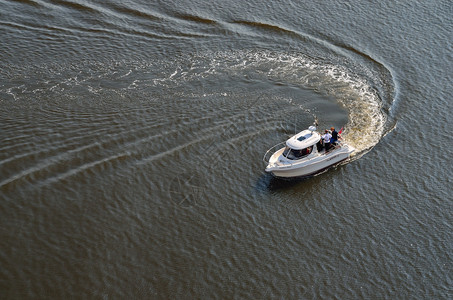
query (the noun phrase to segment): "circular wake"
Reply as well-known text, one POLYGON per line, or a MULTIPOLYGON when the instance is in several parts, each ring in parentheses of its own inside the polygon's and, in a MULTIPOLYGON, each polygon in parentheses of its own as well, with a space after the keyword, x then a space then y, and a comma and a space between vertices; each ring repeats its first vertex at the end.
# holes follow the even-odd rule
MULTIPOLYGON (((348 65, 343 61, 344 65, 336 64, 297 53, 288 53, 264 51, 229 51, 213 53, 201 56, 194 55, 183 58, 176 63, 177 67, 168 72, 167 77, 156 80, 156 84, 164 85, 170 82, 177 85, 191 86, 210 81, 220 81, 226 78, 233 81, 238 85, 231 89, 225 89, 225 95, 242 89, 250 93, 247 85, 251 86, 266 82, 272 84, 263 89, 266 93, 271 94, 275 101, 284 101, 287 106, 301 109, 314 115, 320 122, 321 127, 330 127, 329 120, 323 120, 323 114, 317 108, 309 103, 311 99, 291 99, 298 94, 285 94, 286 90, 293 89, 299 89, 310 90, 326 97, 337 104, 339 109, 347 110, 348 119, 344 127, 343 139, 358 150, 355 154, 360 154, 376 145, 387 130, 388 111, 393 100, 389 98, 393 91, 385 82, 390 82, 389 78, 380 78, 390 76, 389 72, 382 72, 382 66, 376 66, 377 71, 373 69, 372 61, 368 62, 368 66, 357 68, 357 61, 348 65), (275 85, 284 88, 274 89, 275 85)), ((309 124, 313 120, 305 120, 305 124, 309 124)))
MULTIPOLYGON (((282 129, 278 124, 284 123, 286 133, 293 131, 295 121, 300 130, 311 124, 314 118, 319 120, 321 129, 333 125, 344 126, 343 139, 358 150, 359 155, 375 146, 388 129, 387 120, 391 102, 392 87, 387 84, 390 75, 380 66, 375 66, 373 61, 358 63, 362 56, 356 60, 340 57, 318 59, 298 53, 247 50, 238 50, 184 55, 175 58, 171 61, 144 61, 86 62, 64 66, 57 65, 20 67, 6 66, 10 77, 0 91, 2 98, 17 102, 31 97, 42 105, 64 112, 68 106, 73 111, 79 107, 81 111, 96 111, 101 114, 114 115, 132 106, 131 101, 139 101, 145 109, 156 111, 156 105, 164 106, 178 118, 194 120, 198 118, 206 121, 206 126, 215 128, 217 118, 233 119, 234 111, 253 111, 251 118, 266 119, 278 131, 282 129), (337 111, 346 111, 347 118, 336 117, 337 111)), ((165 124, 167 119, 160 115, 152 121, 157 124, 165 124)), ((248 131, 258 132, 259 128, 248 128, 248 131)))

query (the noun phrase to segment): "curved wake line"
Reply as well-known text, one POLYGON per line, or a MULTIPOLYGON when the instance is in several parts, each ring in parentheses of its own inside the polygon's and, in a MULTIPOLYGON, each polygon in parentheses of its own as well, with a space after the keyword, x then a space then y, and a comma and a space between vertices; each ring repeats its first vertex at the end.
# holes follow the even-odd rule
MULTIPOLYGON (((250 82, 270 83, 271 88, 277 85, 286 85, 292 88, 308 89, 333 98, 348 111, 348 119, 343 136, 344 140, 357 149, 359 153, 372 149, 389 130, 389 113, 395 104, 395 92, 398 88, 395 82, 392 70, 379 60, 348 45, 334 44, 316 37, 289 29, 282 26, 263 23, 243 21, 234 21, 235 24, 298 35, 318 44, 322 48, 338 55, 326 59, 316 58, 297 52, 288 52, 264 50, 236 50, 189 54, 178 57, 169 62, 126 62, 126 71, 119 77, 108 80, 120 80, 128 83, 117 94, 128 94, 132 90, 144 91, 151 89, 163 89, 182 90, 182 95, 187 97, 187 86, 192 86, 192 82, 209 82, 213 78, 217 80, 227 78, 232 81, 239 80, 243 87, 250 82), (153 76, 143 76, 149 73, 153 76)), ((100 74, 91 72, 72 74, 66 81, 58 82, 56 86, 64 84, 70 88, 75 85, 79 88, 85 87, 89 90, 93 84, 92 78, 99 79, 107 77, 112 68, 100 68, 100 74)), ((200 21, 197 17, 185 16, 190 21, 200 21)), ((55 74, 60 74, 63 68, 56 68, 55 74)), ((10 89, 5 92, 10 92, 15 99, 17 95, 10 89)), ((318 116, 320 123, 324 122, 322 116, 318 116)), ((88 70, 98 69, 98 64, 88 70)), ((56 82, 52 81, 48 86, 54 86, 56 82)), ((203 97, 195 93, 193 97, 203 97)), ((311 114, 317 116, 315 109, 311 114)), ((210 19, 201 21, 210 23, 210 19)), ((114 71, 119 67, 115 65, 114 71)))
MULTIPOLYGON (((392 70, 383 63, 370 55, 344 45, 336 45, 309 35, 302 35, 339 55, 325 60, 308 56, 297 52, 283 52, 264 50, 238 50, 211 52, 186 56, 176 59, 174 66, 148 83, 156 87, 162 87, 162 82, 166 82, 165 87, 172 86, 183 87, 199 81, 217 77, 241 80, 244 75, 256 77, 261 81, 313 90, 333 98, 348 112, 348 120, 343 137, 346 142, 355 148, 359 154, 373 148, 386 133, 389 128, 388 121, 388 115, 395 102, 395 82, 392 70)), ((292 31, 281 27, 259 23, 237 22, 242 25, 259 27, 271 30, 282 30, 287 33, 292 31)), ((319 121, 323 123, 322 116, 319 121)))
MULTIPOLYGON (((288 85, 301 87, 315 90, 320 93, 332 96, 348 111, 348 122, 345 126, 344 140, 356 149, 358 153, 371 149, 378 143, 387 130, 388 115, 386 113, 392 106, 394 102, 394 97, 389 96, 385 91, 388 87, 380 83, 388 78, 380 78, 381 72, 376 76, 368 76, 356 74, 346 66, 322 61, 296 53, 283 53, 264 51, 231 51, 215 53, 211 59, 210 67, 200 73, 179 77, 179 83, 206 76, 211 76, 232 70, 238 73, 254 72, 259 73, 268 80, 274 82, 283 82, 288 85), (391 101, 388 105, 383 101, 390 97, 391 101)), ((360 54, 379 69, 384 69, 384 75, 390 75, 392 83, 394 81, 388 68, 383 64, 365 54, 360 54)), ((339 46, 329 44, 330 48, 339 48, 339 46)), ((373 70, 365 70, 373 75, 373 70)), ((204 58, 195 58, 196 62, 204 58)), ((336 52, 345 52, 345 50, 339 50, 336 52)), ((391 91, 395 88, 391 85, 391 91)))
MULTIPOLYGON (((320 60, 316 60, 306 57, 302 57, 302 65, 312 69, 319 69, 321 72, 330 76, 332 80, 345 83, 357 91, 357 94, 362 96, 355 100, 338 98, 338 102, 346 108, 349 112, 349 123, 346 125, 347 131, 344 138, 360 152, 369 150, 374 147, 388 130, 388 118, 395 108, 398 91, 398 87, 393 70, 386 64, 372 55, 340 42, 330 42, 324 39, 277 24, 258 22, 243 20, 239 20, 232 23, 260 30, 269 30, 282 33, 283 34, 297 36, 305 40, 310 41, 335 53, 341 57, 346 58, 351 61, 353 65, 360 64, 362 68, 368 68, 367 72, 378 71, 378 75, 373 77, 370 83, 363 77, 357 76, 343 66, 342 62, 330 66, 326 63, 320 60), (375 79, 381 82, 381 91, 376 89, 375 79), (361 100, 365 101, 366 105, 360 104, 361 100), (384 99, 390 101, 386 104, 384 99)), ((301 59, 297 57, 288 57, 295 62, 301 59)), ((264 57, 269 58, 269 52, 264 57)), ((272 59, 279 60, 278 56, 272 59)), ((294 71, 301 71, 295 68, 294 71)), ((280 62, 285 63, 282 59, 280 62)), ((336 96, 334 91, 333 96, 336 96)))

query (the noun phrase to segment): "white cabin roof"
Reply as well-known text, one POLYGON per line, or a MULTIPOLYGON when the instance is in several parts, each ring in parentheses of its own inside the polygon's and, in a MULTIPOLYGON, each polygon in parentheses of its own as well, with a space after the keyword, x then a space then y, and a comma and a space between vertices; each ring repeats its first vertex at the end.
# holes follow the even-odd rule
POLYGON ((318 132, 309 130, 303 130, 286 141, 286 145, 292 149, 297 150, 299 150, 304 149, 313 145, 317 143, 321 138, 320 134, 318 132))

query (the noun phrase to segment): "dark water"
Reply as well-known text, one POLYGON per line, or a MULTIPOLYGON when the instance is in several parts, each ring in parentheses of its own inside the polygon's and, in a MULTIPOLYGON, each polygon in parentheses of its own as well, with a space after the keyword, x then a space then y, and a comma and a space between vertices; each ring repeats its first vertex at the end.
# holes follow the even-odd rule
POLYGON ((452 152, 451 132, 453 49, 453 4, 449 1, 428 1, 320 3, 289 1, 154 1, 21 0, 0 2, 0 241, 0 299, 130 298, 145 299, 332 299, 453 299, 452 152), (321 127, 345 127, 344 138, 359 150, 350 162, 308 180, 283 182, 265 174, 262 158, 267 149, 318 120, 321 127))

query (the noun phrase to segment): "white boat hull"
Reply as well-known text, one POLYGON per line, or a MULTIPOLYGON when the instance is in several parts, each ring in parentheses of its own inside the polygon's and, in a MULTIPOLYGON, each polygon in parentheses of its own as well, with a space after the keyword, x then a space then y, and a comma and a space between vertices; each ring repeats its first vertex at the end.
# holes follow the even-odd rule
POLYGON ((321 172, 349 158, 350 155, 355 149, 347 145, 342 146, 330 151, 326 154, 316 154, 311 156, 306 159, 299 161, 290 161, 282 158, 283 148, 274 153, 269 160, 269 163, 265 170, 265 171, 273 174, 274 176, 283 178, 302 177, 311 176, 321 172))

